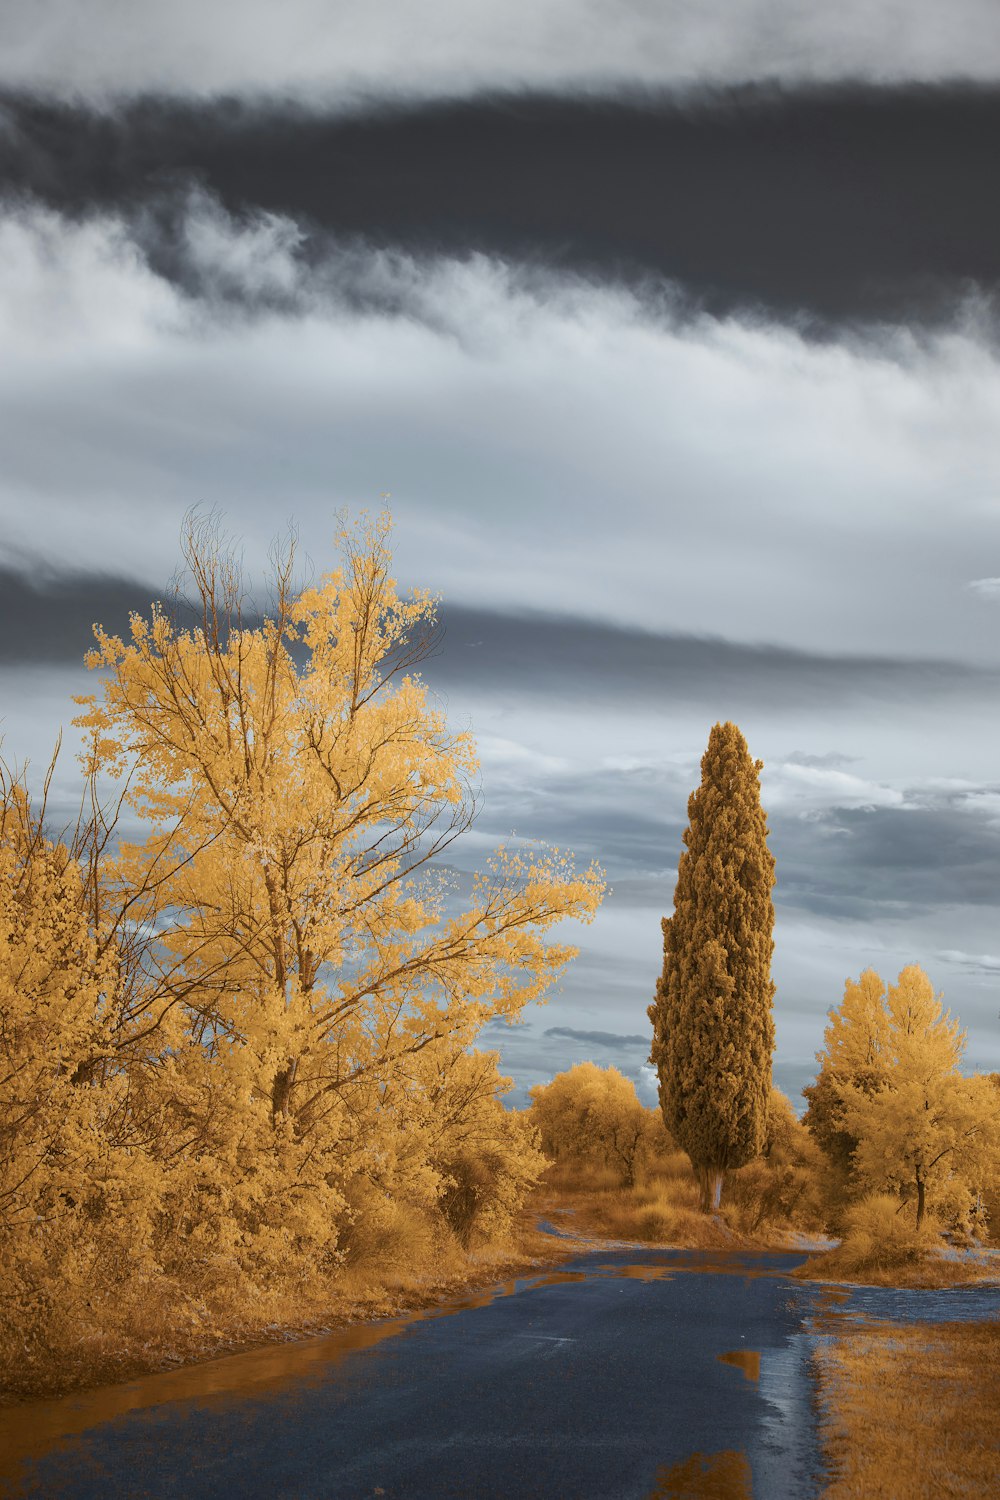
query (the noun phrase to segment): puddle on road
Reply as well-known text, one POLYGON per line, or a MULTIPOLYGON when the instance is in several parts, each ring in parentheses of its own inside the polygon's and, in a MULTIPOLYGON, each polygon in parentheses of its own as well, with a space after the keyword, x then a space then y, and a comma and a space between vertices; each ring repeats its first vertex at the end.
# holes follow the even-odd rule
POLYGON ((681 1463, 658 1470, 653 1488, 647 1495, 646 1500, 753 1500, 751 1469, 745 1453, 738 1450, 725 1450, 714 1454, 694 1453, 681 1463))
POLYGON ((731 1351, 718 1355, 718 1360, 725 1364, 733 1366, 741 1370, 747 1380, 756 1382, 760 1380, 761 1360, 760 1351, 745 1349, 731 1351))
POLYGON ((525 1290, 541 1287, 582 1282, 592 1278, 591 1273, 580 1271, 553 1271, 538 1277, 530 1278, 525 1286, 525 1290))
POLYGON ((850 1301, 851 1294, 848 1288, 830 1285, 824 1286, 814 1304, 809 1321, 809 1327, 816 1334, 833 1331, 841 1325, 843 1314, 842 1309, 844 1304, 850 1301))
POLYGON ((626 1279, 631 1279, 647 1282, 671 1280, 674 1275, 674 1267, 638 1264, 619 1267, 606 1265, 599 1268, 602 1273, 609 1276, 626 1279))

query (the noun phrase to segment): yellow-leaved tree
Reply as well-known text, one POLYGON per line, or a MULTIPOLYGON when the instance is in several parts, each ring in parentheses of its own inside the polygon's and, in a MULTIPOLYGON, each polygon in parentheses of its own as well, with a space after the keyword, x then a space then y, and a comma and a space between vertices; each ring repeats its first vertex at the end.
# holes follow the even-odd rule
POLYGON ((917 1228, 922 1225, 929 1197, 951 1186, 968 1197, 997 1175, 1000 1129, 995 1092, 987 1076, 964 1077, 959 1070, 964 1050, 965 1033, 943 1008, 927 975, 915 964, 902 969, 896 985, 884 986, 879 976, 868 970, 857 987, 849 984, 844 1002, 851 1005, 850 1015, 833 1016, 827 1032, 827 1055, 820 1058, 839 1100, 838 1122, 854 1143, 852 1162, 856 1181, 871 1189, 889 1188, 915 1194, 917 1228))
POLYGON ((824 1190, 828 1205, 831 1228, 839 1228, 839 1215, 850 1194, 853 1155, 859 1142, 844 1126, 842 1088, 847 1082, 868 1093, 884 1082, 887 1066, 888 1017, 885 1007, 885 982, 869 967, 857 980, 847 979, 840 1007, 828 1013, 828 1024, 824 1033, 824 1049, 816 1055, 819 1067, 815 1081, 802 1090, 808 1106, 802 1121, 825 1156, 824 1190))
POLYGON ((667 1149, 671 1145, 658 1111, 644 1107, 639 1100, 633 1083, 614 1066, 603 1068, 591 1062, 583 1062, 556 1076, 549 1084, 531 1088, 531 1117, 539 1130, 543 1149, 554 1159, 593 1165, 614 1171, 628 1188, 634 1185, 637 1169, 645 1156, 654 1151, 667 1149))
POLYGON ((559 919, 592 917, 602 895, 602 876, 595 866, 580 875, 565 854, 500 851, 473 883, 472 901, 460 915, 445 915, 446 887, 431 863, 469 824, 474 810, 470 788, 477 766, 471 735, 451 732, 414 669, 433 645, 434 603, 424 592, 401 598, 391 574, 390 521, 385 515, 341 536, 345 566, 299 592, 292 587, 292 548, 275 563, 272 607, 262 622, 245 623, 240 569, 209 526, 190 524, 184 545, 198 622, 183 629, 156 607, 149 618, 133 616, 128 640, 99 631, 89 665, 104 671, 103 694, 86 702, 80 722, 93 735, 94 755, 113 771, 138 766, 124 800, 151 828, 145 844, 121 851, 119 878, 135 886, 135 866, 169 870, 164 892, 174 918, 160 940, 168 959, 159 966, 202 1051, 225 1061, 254 1106, 265 1106, 276 1140, 292 1153, 297 1179, 344 1176, 342 1143, 351 1132, 352 1095, 366 1079, 388 1079, 402 1060, 445 1037, 467 1045, 489 1019, 516 1016, 525 1003, 540 996, 574 951, 545 937, 559 919))
POLYGON ((539 844, 498 851, 459 900, 439 857, 472 822, 477 761, 470 734, 451 731, 416 670, 436 643, 435 601, 420 591, 403 598, 391 576, 390 523, 386 514, 341 534, 343 566, 307 588, 293 585, 293 547, 275 555, 269 607, 252 613, 236 556, 213 524, 190 520, 183 539, 191 596, 172 613, 155 605, 120 638, 99 628, 87 663, 101 675, 98 692, 77 700, 86 741, 82 816, 63 841, 46 835, 17 776, 0 786, 0 947, 0 1106, 0 1269, 35 1266, 11 1315, 13 1327, 74 1304, 76 1334, 61 1333, 48 1315, 48 1348, 91 1337, 128 1303, 186 1298, 198 1315, 216 1286, 294 1289, 341 1266, 352 1244, 439 1230, 465 1243, 507 1227, 543 1164, 532 1129, 507 1117, 495 1057, 469 1051, 483 1025, 540 997, 576 950, 550 935, 562 919, 591 920, 603 895, 603 872, 539 844), (69 1255, 87 1267, 70 1276, 69 1255))

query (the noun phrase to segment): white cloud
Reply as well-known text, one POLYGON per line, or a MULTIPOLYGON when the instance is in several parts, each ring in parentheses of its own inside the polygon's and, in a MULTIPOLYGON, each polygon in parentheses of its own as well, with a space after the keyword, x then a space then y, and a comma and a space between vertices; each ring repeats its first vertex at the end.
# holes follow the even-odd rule
POLYGON ((906 805, 903 794, 895 788, 839 770, 790 762, 767 765, 762 775, 762 802, 768 811, 790 812, 805 816, 836 809, 889 807, 898 808, 906 805))
POLYGON ((319 243, 300 256, 300 227, 276 216, 236 223, 205 198, 192 199, 183 232, 191 273, 211 295, 191 299, 151 271, 122 220, 65 221, 47 210, 11 212, 0 222, 0 327, 6 354, 0 377, 0 419, 7 434, 0 488, 4 544, 76 566, 122 567, 154 582, 170 574, 181 513, 193 503, 219 504, 255 559, 290 515, 300 522, 304 547, 324 564, 338 505, 372 505, 392 491, 401 575, 470 603, 555 609, 641 625, 819 650, 996 658, 965 580, 997 542, 995 517, 981 508, 983 479, 1000 478, 1000 365, 970 331, 955 329, 917 346, 899 330, 837 346, 813 344, 780 324, 676 316, 669 300, 521 269, 487 257, 420 259, 319 243))
POLYGON ((236 221, 204 192, 191 192, 187 214, 183 220, 183 245, 190 268, 209 290, 225 295, 231 293, 250 299, 294 296, 300 285, 303 275, 295 257, 305 238, 303 230, 289 218, 259 210, 243 221, 236 221))
POLYGON ((958 810, 968 813, 977 819, 985 819, 986 826, 993 828, 1000 828, 1000 791, 990 788, 983 788, 956 798, 954 804, 958 810))
POLYGON ((527 745, 487 733, 477 736, 477 747, 483 768, 490 772, 513 773, 517 776, 547 777, 565 772, 569 767, 569 763, 565 758, 541 753, 527 745))
POLYGON ((148 269, 140 249, 122 221, 113 218, 71 223, 44 209, 8 210, 0 215, 0 261, 4 269, 0 303, 0 335, 10 367, 17 370, 19 383, 48 385, 50 378, 94 369, 95 362, 120 365, 137 356, 147 358, 151 347, 191 321, 172 288, 148 269))
POLYGON ((993 0, 952 0, 946 9, 933 0, 848 0, 833 8, 808 0, 649 0, 396 0, 283 0, 171 0, 129 0, 6 0, 0 31, 0 79, 4 84, 100 98, 121 92, 168 91, 184 94, 269 90, 350 103, 372 96, 419 95, 529 86, 555 89, 633 85, 682 87, 761 80, 996 78, 1000 67, 1000 18, 993 0))
POLYGON ((968 582, 967 587, 986 599, 1000 599, 1000 577, 987 577, 968 582))
POLYGON ((934 957, 946 963, 953 964, 967 971, 988 977, 996 976, 1000 978, 1000 956, 989 954, 973 954, 953 949, 942 949, 935 952, 934 957))

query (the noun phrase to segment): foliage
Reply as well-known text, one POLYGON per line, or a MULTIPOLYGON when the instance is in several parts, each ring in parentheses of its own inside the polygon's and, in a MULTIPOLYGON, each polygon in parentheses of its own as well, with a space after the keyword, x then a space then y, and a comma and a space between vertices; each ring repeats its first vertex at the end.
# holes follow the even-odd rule
POLYGON ((804 1121, 836 1170, 846 1180, 858 1141, 844 1128, 839 1084, 847 1080, 867 1091, 877 1088, 884 1080, 887 1066, 888 1020, 884 1003, 885 984, 874 970, 866 969, 857 981, 848 979, 845 984, 844 997, 838 1010, 831 1010, 824 1036, 824 1049, 817 1059, 821 1064, 815 1082, 802 1090, 808 1104, 804 1121))
POLYGON ((638 1099, 633 1083, 614 1067, 603 1068, 585 1061, 556 1076, 550 1084, 537 1086, 530 1091, 532 1121, 537 1125, 543 1149, 554 1159, 589 1163, 610 1170, 625 1187, 632 1187, 640 1164, 654 1152, 670 1147, 658 1112, 644 1107, 638 1099))
POLYGON ((805 1230, 820 1228, 824 1221, 824 1204, 821 1190, 824 1164, 820 1149, 803 1123, 799 1121, 787 1096, 772 1086, 769 1100, 766 1137, 763 1154, 731 1175, 727 1191, 727 1221, 742 1232, 754 1234, 766 1226, 796 1227, 805 1230))
POLYGON ((718 1208, 725 1173, 755 1158, 764 1146, 774 1038, 770 965, 772 952, 774 861, 766 843, 767 825, 759 797, 760 762, 751 761, 743 735, 734 723, 714 725, 701 765, 701 784, 688 801, 689 822, 679 863, 673 917, 663 919, 664 964, 649 1016, 655 1030, 651 1058, 658 1071, 661 1105, 667 1129, 689 1155, 702 1185, 702 1209, 718 1208))
POLYGON ((838 1248, 823 1260, 827 1274, 857 1274, 891 1270, 919 1262, 939 1240, 938 1224, 927 1217, 919 1227, 913 1223, 911 1216, 901 1211, 904 1207, 896 1194, 872 1192, 847 1208, 844 1217, 844 1235, 838 1248))
POLYGON ((61 840, 45 832, 45 803, 33 813, 24 775, 4 771, 0 791, 0 1265, 5 1284, 1 1331, 8 1365, 52 1362, 136 1303, 206 1307, 237 1282, 250 1302, 328 1285, 345 1262, 434 1259, 445 1238, 469 1243, 507 1234, 544 1162, 530 1129, 503 1110, 495 1055, 470 1051, 481 1027, 539 997, 575 951, 549 935, 561 919, 591 920, 604 889, 598 868, 579 873, 559 850, 500 850, 473 881, 471 899, 461 912, 434 860, 471 823, 476 759, 470 735, 452 733, 414 670, 434 644, 434 603, 422 592, 402 599, 390 574, 389 524, 385 516, 342 535, 344 566, 305 590, 292 587, 293 550, 275 557, 271 608, 261 621, 244 618, 245 585, 234 557, 212 527, 191 522, 184 543, 194 601, 133 618, 125 640, 98 629, 89 664, 102 673, 100 692, 79 701, 86 740, 81 818, 61 840), (142 836, 120 837, 121 817, 142 836))
POLYGON ((820 1057, 824 1086, 839 1101, 829 1117, 853 1144, 851 1162, 853 1179, 860 1187, 913 1193, 916 1203, 916 1225, 920 1228, 929 1196, 963 1198, 967 1206, 976 1191, 997 1176, 1000 1153, 1000 1129, 995 1092, 988 1077, 962 1077, 959 1068, 964 1048, 964 1034, 942 1007, 926 974, 915 964, 902 969, 896 985, 886 987, 876 973, 867 970, 859 986, 848 984, 841 1014, 833 1013, 826 1035, 826 1051, 820 1057))

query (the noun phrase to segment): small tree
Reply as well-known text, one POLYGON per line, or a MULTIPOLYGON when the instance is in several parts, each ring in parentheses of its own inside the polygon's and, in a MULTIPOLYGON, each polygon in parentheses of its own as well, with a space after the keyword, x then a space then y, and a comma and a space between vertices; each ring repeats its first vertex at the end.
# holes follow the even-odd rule
POLYGON ((858 1182, 872 1188, 914 1189, 916 1198, 916 1226, 922 1226, 929 1193, 957 1179, 971 1192, 996 1173, 1000 1141, 996 1095, 988 1077, 963 1077, 958 1070, 966 1040, 957 1023, 943 1010, 927 975, 915 964, 902 969, 896 986, 889 986, 883 1005, 885 1028, 880 1077, 874 1087, 865 1079, 842 1078, 838 1084, 843 1127, 857 1142, 852 1160, 858 1182))
POLYGON ((739 727, 729 722, 713 726, 701 765, 702 783, 688 801, 689 822, 678 870, 673 918, 663 918, 664 967, 649 1014, 654 1030, 651 1060, 658 1071, 660 1100, 666 1127, 687 1153, 699 1180, 703 1212, 718 1210, 725 1173, 753 1159, 763 1148, 767 1125, 774 1037, 770 967, 772 953, 774 862, 766 843, 767 825, 759 794, 760 761, 752 761, 739 727))
POLYGON ((531 1119, 539 1130, 543 1149, 553 1158, 568 1158, 597 1165, 618 1172, 625 1187, 634 1186, 637 1167, 644 1152, 657 1144, 664 1144, 655 1112, 641 1105, 632 1082, 614 1067, 601 1068, 591 1062, 583 1062, 556 1076, 551 1083, 531 1089, 531 1119))
POLYGON ((824 1048, 816 1057, 820 1065, 815 1082, 802 1090, 808 1106, 803 1121, 827 1158, 838 1199, 845 1194, 851 1173, 853 1155, 859 1142, 844 1127, 841 1087, 848 1082, 869 1094, 885 1081, 888 1066, 889 1024, 885 1006, 885 983, 873 969, 866 969, 857 980, 847 979, 840 1008, 830 1011, 824 1038, 824 1048))

